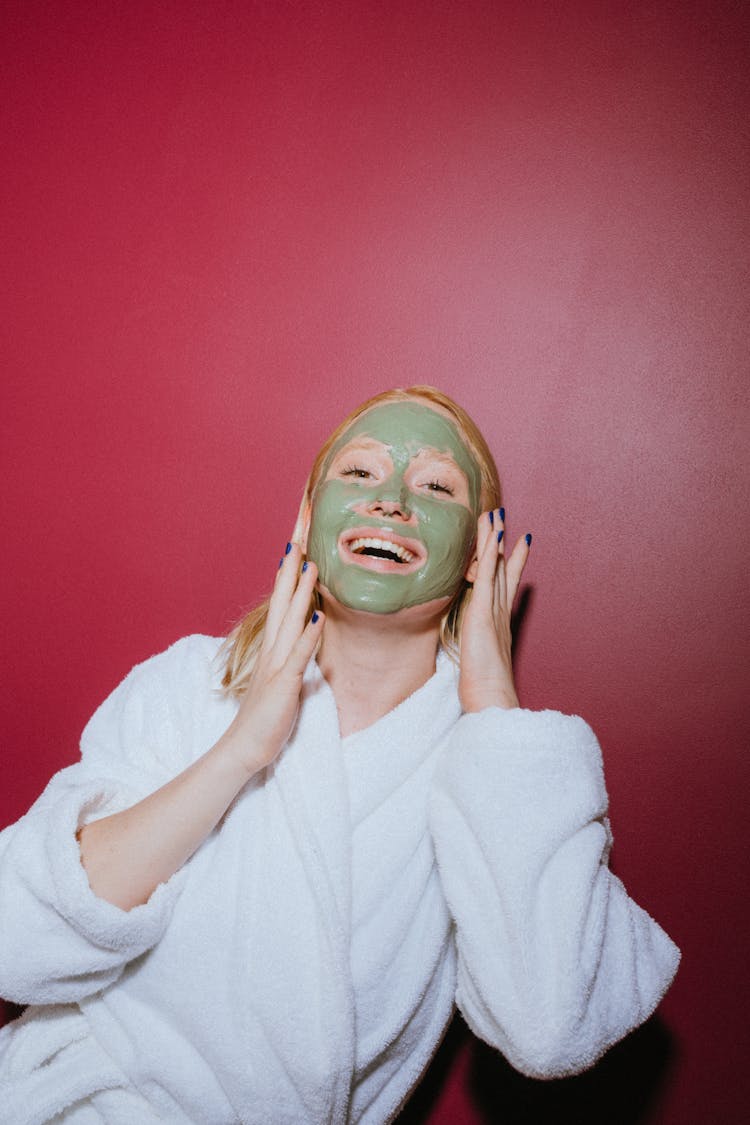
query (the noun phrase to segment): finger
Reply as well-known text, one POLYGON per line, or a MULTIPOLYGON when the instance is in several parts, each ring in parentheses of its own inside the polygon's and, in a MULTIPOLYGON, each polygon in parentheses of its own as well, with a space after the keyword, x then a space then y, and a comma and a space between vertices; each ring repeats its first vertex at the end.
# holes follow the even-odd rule
POLYGON ((522 574, 530 553, 531 535, 527 535, 519 539, 515 545, 507 564, 507 601, 508 609, 512 609, 521 579, 522 574))
POLYGON ((478 563, 479 558, 483 552, 487 539, 492 533, 492 513, 489 511, 483 511, 478 518, 476 534, 472 544, 471 553, 471 562, 467 572, 467 576, 473 570, 473 577, 469 578, 472 585, 476 582, 478 563))
POLYGON ((274 644, 275 660, 283 662, 305 628, 305 622, 310 608, 318 573, 316 565, 310 561, 303 563, 296 589, 290 601, 285 615, 279 626, 274 644))
POLYGON ((498 560, 498 536, 502 530, 496 531, 495 525, 497 521, 498 513, 493 511, 493 521, 489 521, 489 513, 484 514, 484 518, 480 517, 478 532, 478 544, 481 537, 482 543, 481 548, 478 552, 478 563, 474 586, 473 598, 477 604, 491 610, 493 599, 493 586, 498 560), (486 528, 489 523, 489 532, 486 528))
POLYGON ((495 522, 497 532, 498 566, 496 573, 495 589, 496 595, 499 589, 499 583, 502 575, 502 582, 504 588, 505 572, 504 564, 505 548, 505 511, 503 507, 496 511, 495 522))
POLYGON ((504 550, 504 535, 500 537, 500 532, 505 532, 505 511, 504 507, 499 507, 494 514, 494 523, 496 534, 497 532, 496 538, 498 538, 498 545, 502 544, 504 550))
POLYGON ((504 540, 504 536, 499 545, 498 563, 495 577, 494 586, 493 612, 496 625, 498 624, 502 616, 507 613, 507 567, 506 560, 502 551, 502 547, 504 540))
POLYGON ((280 626, 285 616, 296 587, 299 573, 302 554, 300 547, 296 544, 291 542, 286 544, 286 550, 279 563, 273 590, 269 603, 269 607, 264 632, 263 646, 266 650, 273 646, 280 626))
POLYGON ((301 676, 304 672, 321 637, 326 616, 320 611, 315 611, 302 633, 293 644, 286 663, 286 670, 296 676, 301 676))
POLYGON ((493 609, 496 625, 501 613, 505 610, 506 602, 506 573, 505 550, 505 510, 502 506, 495 513, 495 525, 497 529, 497 536, 498 562, 493 590, 493 609))
POLYGON ((486 544, 487 540, 493 536, 494 532, 494 525, 495 513, 489 510, 481 513, 477 523, 477 531, 475 547, 475 552, 478 558, 481 554, 486 544))

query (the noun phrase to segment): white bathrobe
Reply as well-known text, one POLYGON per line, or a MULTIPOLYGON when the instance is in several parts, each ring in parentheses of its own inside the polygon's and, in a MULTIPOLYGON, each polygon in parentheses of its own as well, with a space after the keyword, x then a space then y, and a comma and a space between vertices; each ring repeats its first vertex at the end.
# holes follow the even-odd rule
POLYGON ((92 718, 82 737, 82 761, 58 773, 26 816, 0 834, 0 996, 32 1007, 0 1033, 0 1114, 14 1125, 37 1125, 52 1120, 130 1125, 162 1122, 201 1125, 390 1122, 433 1056, 456 1002, 473 1031, 529 1076, 558 1076, 582 1070, 653 1011, 676 971, 680 952, 657 924, 631 900, 606 865, 610 842, 600 750, 585 721, 555 712, 492 709, 461 716, 455 666, 440 652, 435 674, 420 690, 368 729, 341 740, 334 698, 314 659, 306 670, 299 717, 293 735, 276 762, 246 787, 189 862, 141 906, 126 912, 92 894, 74 834, 80 824, 129 806, 170 779, 214 744, 236 714, 236 703, 219 695, 218 639, 192 635, 134 669, 92 718))

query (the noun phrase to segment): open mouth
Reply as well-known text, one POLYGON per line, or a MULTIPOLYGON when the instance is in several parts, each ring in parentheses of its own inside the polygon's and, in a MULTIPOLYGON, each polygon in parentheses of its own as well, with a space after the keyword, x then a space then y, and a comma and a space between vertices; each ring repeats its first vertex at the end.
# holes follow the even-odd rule
POLYGON ((408 573, 422 566, 427 556, 424 546, 417 540, 404 538, 390 530, 367 527, 360 527, 344 532, 339 541, 339 554, 345 562, 354 563, 379 572, 389 573, 393 572, 408 573))

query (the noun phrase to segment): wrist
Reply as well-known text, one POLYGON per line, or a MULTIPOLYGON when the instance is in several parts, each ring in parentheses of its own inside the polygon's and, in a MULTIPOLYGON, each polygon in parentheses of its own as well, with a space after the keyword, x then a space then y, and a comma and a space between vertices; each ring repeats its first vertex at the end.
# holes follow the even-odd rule
POLYGON ((521 707, 515 691, 510 692, 506 691, 495 692, 474 696, 462 702, 462 708, 465 713, 474 713, 490 707, 496 707, 507 710, 521 707))
POLYGON ((229 771, 236 776, 239 789, 244 786, 272 760, 275 755, 265 750, 258 742, 257 738, 248 735, 246 731, 235 729, 231 726, 212 748, 221 758, 229 771))
POLYGON ((478 711, 483 711, 490 706, 498 706, 505 711, 521 706, 513 682, 508 682, 505 676, 499 684, 497 680, 480 683, 475 683, 464 685, 461 695, 461 705, 464 712, 471 713, 478 711))

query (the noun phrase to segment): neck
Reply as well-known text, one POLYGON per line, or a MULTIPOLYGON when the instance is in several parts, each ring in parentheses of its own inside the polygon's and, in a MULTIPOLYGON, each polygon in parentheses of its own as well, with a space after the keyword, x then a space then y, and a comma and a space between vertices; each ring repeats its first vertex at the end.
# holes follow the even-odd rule
POLYGON ((371 725, 415 692, 434 674, 437 649, 439 642, 440 614, 428 613, 371 614, 351 610, 325 598, 326 623, 316 662, 335 696, 342 738, 371 725))

